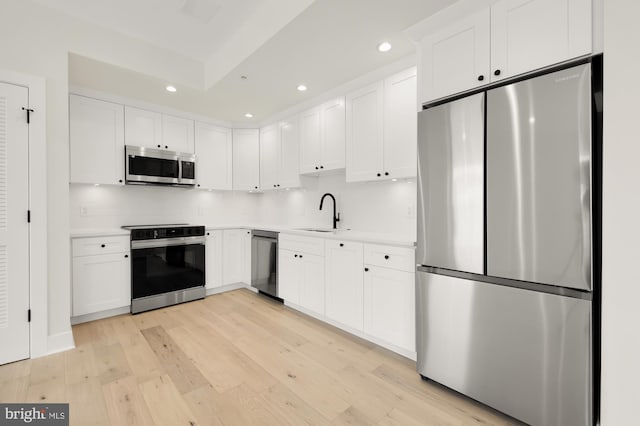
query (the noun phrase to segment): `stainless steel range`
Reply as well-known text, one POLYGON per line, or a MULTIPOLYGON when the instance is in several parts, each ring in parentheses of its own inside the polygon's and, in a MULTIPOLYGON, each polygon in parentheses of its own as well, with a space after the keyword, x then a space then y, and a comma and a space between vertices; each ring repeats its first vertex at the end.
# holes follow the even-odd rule
POLYGON ((180 303, 205 298, 205 226, 194 226, 183 224, 172 224, 170 225, 124 226, 122 228, 131 230, 131 273, 132 293, 131 313, 137 313, 180 303))

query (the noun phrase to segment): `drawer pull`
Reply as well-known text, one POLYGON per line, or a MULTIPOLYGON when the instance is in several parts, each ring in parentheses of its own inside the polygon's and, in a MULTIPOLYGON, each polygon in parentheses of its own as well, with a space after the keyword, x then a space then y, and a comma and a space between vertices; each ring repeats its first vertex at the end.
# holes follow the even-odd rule
POLYGON ((301 258, 304 256, 300 255, 298 256, 301 258))
POLYGON ((384 258, 388 260, 389 259, 389 255, 385 255, 384 258))
POLYGON ((101 247, 104 248, 107 246, 105 244, 101 244, 101 247))
POLYGON ((127 258, 130 256, 127 254, 125 254, 124 257, 127 258))
POLYGON ((340 247, 344 247, 344 244, 342 243, 339 244, 340 247))
POLYGON ((364 271, 367 272, 369 271, 369 268, 364 268, 364 271))
POLYGON ((297 258, 299 256, 297 254, 293 254, 295 255, 293 256, 297 258))

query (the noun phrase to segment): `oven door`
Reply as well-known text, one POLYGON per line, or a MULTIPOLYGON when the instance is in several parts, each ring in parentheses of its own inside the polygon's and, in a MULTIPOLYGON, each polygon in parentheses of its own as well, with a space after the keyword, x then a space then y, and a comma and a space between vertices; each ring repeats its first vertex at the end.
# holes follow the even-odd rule
POLYGON ((125 163, 126 171, 126 183, 153 183, 176 184, 180 184, 180 161, 178 155, 170 152, 140 147, 135 147, 127 146, 125 163))
POLYGON ((132 300, 198 287, 205 287, 205 241, 202 236, 141 241, 132 241, 132 300))

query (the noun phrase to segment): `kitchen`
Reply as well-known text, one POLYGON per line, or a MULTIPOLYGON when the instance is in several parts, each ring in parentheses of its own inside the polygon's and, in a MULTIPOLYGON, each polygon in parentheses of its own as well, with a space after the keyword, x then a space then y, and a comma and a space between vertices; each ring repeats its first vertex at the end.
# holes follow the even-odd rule
MULTIPOLYGON (((108 64, 97 68, 91 57, 152 76, 162 55, 119 35, 106 34, 103 29, 57 15, 55 20, 50 12, 32 4, 15 2, 7 10, 2 21, 6 39, 19 40, 3 48, 3 68, 46 77, 47 123, 41 131, 47 135, 46 158, 39 158, 47 172, 39 188, 33 187, 34 198, 32 230, 42 229, 46 238, 31 259, 41 258, 48 267, 42 280, 46 297, 44 301, 32 300, 34 319, 32 335, 39 336, 32 344, 32 356, 63 348, 69 343, 71 308, 71 254, 69 237, 75 230, 90 228, 118 228, 123 225, 180 221, 194 224, 246 226, 263 225, 284 225, 296 227, 331 227, 331 204, 319 211, 320 197, 326 192, 336 193, 342 226, 358 231, 374 231, 404 235, 413 233, 417 207, 411 194, 415 194, 416 182, 411 179, 385 182, 348 184, 336 175, 313 177, 307 190, 280 191, 270 195, 196 190, 198 199, 190 200, 183 188, 127 187, 125 191, 104 185, 69 186, 68 94, 73 92, 73 72, 81 67, 112 75, 124 74, 135 77, 120 69, 112 70, 108 64), (64 34, 54 37, 56 22, 72 26, 76 33, 86 35, 80 38, 64 34), (150 205, 140 207, 141 216, 136 213, 141 196, 149 197, 150 205), (383 211, 393 202, 395 207, 380 219, 370 214, 383 211), (43 331, 41 322, 41 312, 49 312, 43 331), (117 220, 109 208, 123 213, 122 220, 117 220), (181 210, 190 212, 184 219, 177 217, 181 210), (165 200, 169 192, 178 202, 165 200), (113 50, 115 40, 124 42, 113 50), (256 212, 264 212, 264 220, 256 212)), ((629 305, 634 288, 626 289, 636 273, 627 266, 633 264, 633 247, 628 245, 633 209, 622 188, 630 188, 634 173, 626 170, 634 148, 625 145, 632 120, 620 120, 629 112, 623 107, 635 89, 624 83, 633 75, 635 60, 623 47, 633 46, 635 26, 626 20, 635 6, 630 3, 613 2, 606 4, 600 18, 604 23, 605 81, 605 132, 603 233, 603 363, 602 423, 615 424, 633 418, 625 398, 633 399, 634 387, 626 387, 633 379, 635 342, 620 334, 631 321, 633 311, 629 305)), ((389 77, 412 65, 400 63, 397 67, 369 75, 368 79, 317 99, 319 103, 330 100, 330 96, 346 94, 389 77)), ((186 70, 188 62, 170 61, 162 83, 186 70)), ((119 98, 127 98, 124 85, 106 90, 119 98)), ((36 125, 39 108, 34 107, 33 120, 36 125)), ((131 79, 129 85, 143 84, 140 80, 131 79)), ((594 11, 602 10, 595 2, 594 11)), ((593 33, 603 30, 596 25, 593 33)), ((174 106, 167 114, 180 109, 174 106)))

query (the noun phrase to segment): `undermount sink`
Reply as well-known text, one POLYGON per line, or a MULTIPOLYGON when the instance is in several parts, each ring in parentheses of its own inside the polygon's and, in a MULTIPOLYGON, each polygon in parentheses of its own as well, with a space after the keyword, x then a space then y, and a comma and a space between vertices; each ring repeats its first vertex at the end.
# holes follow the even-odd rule
POLYGON ((336 231, 332 229, 327 229, 309 228, 300 228, 296 230, 315 232, 321 232, 330 233, 336 231))

